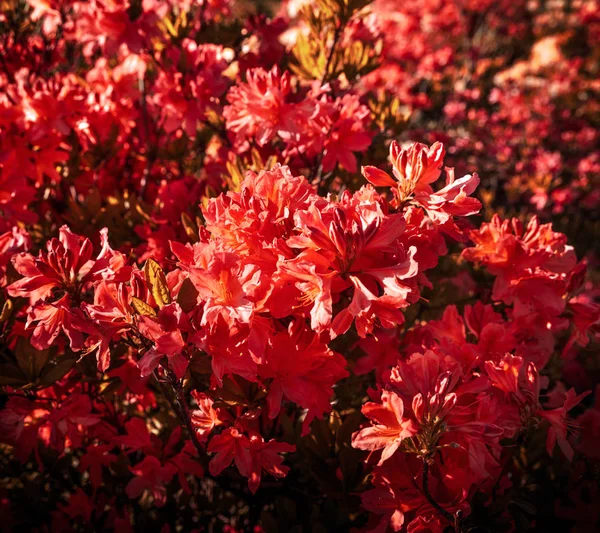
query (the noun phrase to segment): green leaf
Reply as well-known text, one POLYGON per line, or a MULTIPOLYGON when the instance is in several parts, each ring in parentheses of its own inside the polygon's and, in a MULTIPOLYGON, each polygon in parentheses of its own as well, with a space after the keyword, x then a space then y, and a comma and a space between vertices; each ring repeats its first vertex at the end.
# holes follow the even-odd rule
POLYGON ((28 339, 22 337, 18 339, 15 351, 16 360, 19 367, 31 383, 36 382, 47 362, 49 358, 49 350, 37 350, 31 345, 28 339))
POLYGON ((160 309, 171 302, 170 293, 165 274, 157 262, 152 259, 148 259, 144 267, 145 277, 149 290, 160 309))
POLYGON ((184 312, 190 312, 197 304, 198 292, 189 278, 186 278, 182 283, 179 292, 177 296, 177 302, 180 306, 184 312))
POLYGON ((2 364, 0 367, 0 386, 5 386, 22 387, 28 384, 29 382, 26 376, 22 373, 21 369, 13 365, 6 364, 2 364))
POLYGON ((7 321, 10 317, 12 313, 13 307, 12 301, 10 300, 6 300, 4 304, 0 313, 0 323, 7 321))
POLYGON ((136 297, 132 297, 131 304, 135 312, 141 315, 156 318, 157 314, 153 308, 145 302, 140 299, 136 297))
POLYGON ((68 373, 72 369, 76 362, 75 358, 68 357, 57 360, 46 366, 39 382, 40 386, 45 387, 49 387, 68 373))

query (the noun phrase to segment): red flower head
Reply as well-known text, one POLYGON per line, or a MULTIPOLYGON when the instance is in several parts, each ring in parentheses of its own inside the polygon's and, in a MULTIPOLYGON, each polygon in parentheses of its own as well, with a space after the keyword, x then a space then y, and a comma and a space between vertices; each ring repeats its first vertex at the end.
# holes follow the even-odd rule
MULTIPOLYGON (((293 262, 297 264, 300 260, 313 262, 321 273, 322 283, 313 283, 313 287, 322 285, 326 291, 330 282, 338 291, 353 287, 352 304, 337 315, 332 325, 333 336, 345 333, 355 319, 360 336, 364 336, 373 329, 377 320, 386 328, 404 321, 399 309, 407 306, 414 293, 415 278, 418 267, 413 258, 417 250, 413 247, 406 250, 400 239, 405 227, 404 220, 401 214, 385 215, 379 203, 362 201, 365 191, 360 190, 353 196, 345 193, 338 204, 331 203, 320 208, 315 205, 297 213, 297 224, 303 234, 289 238, 287 244, 296 249, 306 249, 293 262), (331 281, 326 277, 328 272, 333 274, 331 281), (319 261, 315 259, 316 253, 323 258, 319 261), (329 269, 323 266, 329 262, 329 269)), ((319 292, 313 290, 311 300, 318 303, 319 292)), ((320 323, 327 323, 328 317, 321 316, 320 323)))
POLYGON ((362 413, 376 424, 352 435, 352 445, 360 449, 374 451, 384 448, 378 465, 382 464, 393 455, 400 446, 403 440, 417 434, 418 429, 410 418, 404 418, 404 405, 402 399, 394 392, 383 391, 381 398, 381 404, 372 402, 366 403, 362 408, 362 413))
POLYGON ((213 408, 214 401, 207 395, 196 391, 192 391, 192 396, 197 403, 198 409, 191 411, 191 417, 192 423, 198 435, 202 440, 206 440, 213 429, 222 424, 221 420, 219 418, 219 412, 213 408))
POLYGON ((263 469, 275 477, 285 477, 289 468, 281 465, 283 460, 279 455, 280 453, 293 452, 296 447, 285 443, 280 443, 273 440, 266 442, 260 435, 254 434, 248 437, 232 426, 210 440, 207 452, 216 454, 209 464, 211 475, 218 475, 234 461, 240 474, 248 478, 248 485, 252 493, 256 492, 260 484, 263 469))
POLYGON ((251 324, 254 312, 254 302, 260 287, 261 272, 254 264, 244 264, 241 257, 234 253, 222 250, 214 240, 210 244, 198 243, 192 248, 176 243, 172 243, 173 251, 180 261, 181 268, 189 273, 189 277, 198 292, 198 301, 204 303, 201 325, 215 330, 220 319, 232 329, 238 324, 251 324))
POLYGON ((94 264, 91 258, 93 250, 91 242, 86 238, 82 239, 64 226, 60 228, 59 238, 50 240, 47 246, 47 253, 41 252, 37 258, 27 253, 18 254, 13 259, 14 267, 24 278, 13 283, 8 289, 10 295, 16 297, 29 297, 32 304, 48 298, 55 287, 77 294, 94 264))
POLYGON ((390 154, 395 180, 385 172, 375 167, 369 166, 361 168, 363 175, 371 183, 377 186, 391 187, 395 197, 393 204, 401 207, 410 202, 423 208, 435 226, 439 226, 455 239, 462 239, 462 232, 452 219, 457 216, 467 216, 477 213, 481 207, 480 201, 470 197, 480 182, 477 174, 467 175, 455 181, 454 170, 450 168, 446 169, 446 186, 435 192, 430 185, 440 177, 445 151, 443 145, 437 142, 429 148, 422 144, 418 143, 405 150, 400 148, 396 142, 391 143, 390 154))
POLYGON ((177 471, 177 468, 173 464, 168 463, 163 466, 158 458, 151 456, 146 456, 143 460, 129 470, 136 476, 126 485, 126 492, 128 497, 132 499, 138 498, 145 490, 149 491, 154 499, 155 504, 160 507, 164 505, 167 497, 166 486, 171 480, 177 471))
POLYGON ((161 358, 166 355, 177 377, 181 378, 185 372, 188 362, 185 356, 182 352, 186 346, 186 342, 181 334, 190 328, 181 309, 177 303, 171 303, 159 310, 157 317, 139 316, 139 327, 141 334, 154 343, 138 362, 142 377, 149 375, 158 365, 161 358))
POLYGON ((14 255, 19 252, 24 252, 31 248, 31 238, 27 232, 17 227, 13 227, 12 230, 0 235, 0 288, 5 287, 7 283, 6 276, 6 270, 9 263, 14 255))
POLYGON ((265 363, 259 367, 259 374, 266 379, 272 378, 267 398, 270 418, 274 418, 279 413, 283 397, 309 410, 303 426, 303 432, 307 434, 309 425, 314 417, 330 411, 331 407, 330 401, 335 383, 349 374, 345 369, 345 359, 339 354, 332 351, 322 342, 316 334, 309 330, 299 321, 291 323, 287 330, 279 332, 270 338, 265 357, 265 363))
POLYGON ((550 423, 547 439, 547 451, 551 456, 555 445, 557 443, 567 459, 570 461, 573 459, 574 451, 567 439, 568 435, 568 429, 575 429, 575 423, 568 421, 568 412, 580 403, 586 397, 592 392, 590 391, 577 395, 574 389, 570 389, 565 395, 564 400, 564 404, 560 407, 548 410, 538 410, 537 414, 543 419, 550 423))
POLYGON ((394 179, 385 172, 375 167, 367 166, 362 168, 363 174, 368 181, 376 186, 383 186, 394 187, 397 191, 398 197, 401 203, 414 193, 419 191, 432 192, 431 184, 439 178, 442 170, 445 153, 445 149, 442 143, 436 142, 430 147, 420 143, 413 144, 407 149, 402 149, 395 140, 391 142, 390 149, 390 158, 393 168, 394 179))
POLYGON ((286 122, 286 117, 288 110, 285 99, 291 89, 289 76, 287 72, 281 75, 276 65, 272 70, 268 72, 261 68, 253 69, 247 72, 247 82, 233 87, 227 96, 229 104, 223 111, 227 128, 236 134, 236 143, 241 144, 249 138, 255 138, 258 145, 263 146, 272 139, 286 122))

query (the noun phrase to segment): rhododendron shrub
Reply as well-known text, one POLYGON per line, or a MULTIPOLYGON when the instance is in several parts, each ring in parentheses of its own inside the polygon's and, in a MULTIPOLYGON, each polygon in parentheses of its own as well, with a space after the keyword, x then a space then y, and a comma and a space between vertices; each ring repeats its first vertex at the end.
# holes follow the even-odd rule
POLYGON ((471 2, 334 0, 251 2, 225 0, 100 2, 14 0, 3 4, 0 26, 0 529, 8 531, 322 531, 427 532, 596 531, 600 526, 598 480, 600 312, 593 212, 598 203, 597 107, 590 95, 597 86, 598 14, 594 3, 471 2))

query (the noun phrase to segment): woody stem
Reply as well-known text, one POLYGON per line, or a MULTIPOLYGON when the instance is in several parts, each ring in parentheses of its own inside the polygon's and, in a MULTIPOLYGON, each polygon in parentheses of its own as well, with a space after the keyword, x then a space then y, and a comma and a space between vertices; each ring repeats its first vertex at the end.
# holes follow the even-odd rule
MULTIPOLYGON (((209 459, 201 445, 193 426, 190 413, 189 408, 185 400, 182 383, 170 370, 164 369, 168 381, 160 380, 155 370, 153 375, 176 415, 185 426, 188 432, 206 473, 209 473, 209 459)), ((227 478, 222 476, 219 480, 218 484, 222 489, 234 494, 248 501, 248 494, 242 489, 235 487, 233 483, 228 482, 227 478)))
MULTIPOLYGON (((344 28, 344 21, 340 21, 334 31, 333 40, 329 51, 324 69, 320 82, 322 87, 327 81, 330 67, 334 56, 335 50, 344 28)), ((315 176, 318 175, 318 182, 321 182, 321 175, 323 171, 322 164, 324 154, 322 150, 318 157, 315 165, 312 169, 308 180, 312 182, 315 176)), ((332 132, 330 131, 328 135, 332 132)))
POLYGON ((166 375, 170 388, 167 385, 163 380, 162 382, 154 372, 154 376, 172 408, 186 428, 190 436, 192 442, 198 453, 199 458, 201 459, 205 468, 207 467, 207 457, 202 447, 192 423, 190 412, 184 395, 182 383, 177 378, 172 371, 166 369, 166 375))
POLYGON ((147 95, 145 75, 144 77, 140 77, 138 81, 141 95, 140 96, 140 103, 143 121, 144 133, 146 140, 146 168, 144 169, 140 184, 140 197, 143 198, 150 176, 154 158, 151 147, 150 140, 150 131, 146 97, 147 95))
POLYGON ((455 524, 455 530, 457 525, 454 516, 448 511, 435 501, 431 494, 429 490, 429 464, 427 460, 423 460, 422 479, 422 489, 425 496, 429 503, 446 519, 451 523, 455 524))

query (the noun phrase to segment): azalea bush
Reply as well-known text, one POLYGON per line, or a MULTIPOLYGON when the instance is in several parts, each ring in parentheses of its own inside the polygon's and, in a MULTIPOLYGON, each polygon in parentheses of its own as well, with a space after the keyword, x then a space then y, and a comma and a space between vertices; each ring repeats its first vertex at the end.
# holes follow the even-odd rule
POLYGON ((600 190, 599 109, 600 9, 596 2, 321 0, 260 1, 210 0, 79 1, 5 0, 0 17, 0 529, 4 531, 209 531, 238 532, 361 531, 409 533, 547 531, 592 532, 600 528, 600 394, 598 254, 600 190))

